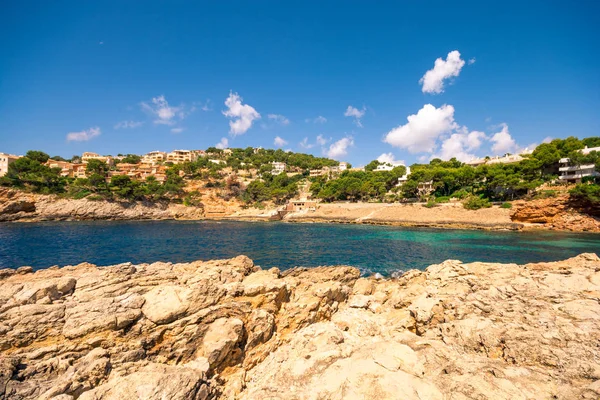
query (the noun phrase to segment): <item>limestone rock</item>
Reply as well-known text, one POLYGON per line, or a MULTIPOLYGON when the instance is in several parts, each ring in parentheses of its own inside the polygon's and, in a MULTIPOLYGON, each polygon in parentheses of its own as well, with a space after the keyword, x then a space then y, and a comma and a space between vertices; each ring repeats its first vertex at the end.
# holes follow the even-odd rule
POLYGON ((190 293, 186 288, 175 286, 161 286, 153 289, 144 295, 145 302, 142 311, 148 319, 158 325, 171 322, 186 312, 189 306, 188 297, 190 293))
POLYGON ((203 342, 204 355, 207 359, 211 367, 214 368, 224 361, 228 357, 240 340, 243 330, 243 322, 236 318, 220 318, 213 322, 209 327, 204 337, 203 342))
POLYGON ((149 364, 138 371, 128 375, 113 378, 108 382, 82 394, 78 399, 83 400, 120 400, 124 399, 139 400, 159 400, 170 399, 193 400, 206 400, 209 395, 209 389, 203 378, 196 370, 184 367, 177 367, 159 364, 149 364))
POLYGON ((428 267, 425 271, 409 271, 396 279, 360 279, 358 269, 343 266, 261 271, 248 257, 187 263, 123 264, 101 268, 88 264, 34 271, 0 270, 0 399, 102 400, 117 399, 367 399, 597 399, 600 392, 600 274, 600 258, 594 254, 583 254, 570 260, 525 265, 450 261, 428 267))

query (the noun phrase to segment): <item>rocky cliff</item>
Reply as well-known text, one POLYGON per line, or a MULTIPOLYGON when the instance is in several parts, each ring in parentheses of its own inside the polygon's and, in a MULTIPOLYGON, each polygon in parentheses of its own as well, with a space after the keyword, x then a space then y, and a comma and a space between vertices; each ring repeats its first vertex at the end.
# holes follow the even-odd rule
POLYGON ((587 213, 582 212, 582 208, 575 204, 567 193, 556 197, 526 201, 522 200, 513 202, 513 209, 511 213, 511 218, 513 221, 527 224, 531 227, 553 230, 558 230, 582 232, 600 232, 600 218, 591 215, 587 213))
POLYGON ((122 201, 93 201, 86 199, 72 199, 49 195, 41 195, 3 188, 0 188, 0 221, 34 221, 57 220, 141 220, 148 219, 152 220, 167 219, 198 219, 204 217, 204 209, 200 207, 187 207, 180 204, 160 202, 134 201, 130 202, 122 201))
POLYGON ((85 264, 32 272, 31 267, 0 271, 0 398, 12 399, 95 400, 124 399, 597 399, 600 395, 600 260, 595 254, 584 254, 566 261, 526 265, 479 263, 466 264, 450 260, 422 271, 411 271, 396 279, 360 278, 358 269, 342 266, 282 271, 259 269, 247 257, 181 264, 161 263, 101 267, 85 264))

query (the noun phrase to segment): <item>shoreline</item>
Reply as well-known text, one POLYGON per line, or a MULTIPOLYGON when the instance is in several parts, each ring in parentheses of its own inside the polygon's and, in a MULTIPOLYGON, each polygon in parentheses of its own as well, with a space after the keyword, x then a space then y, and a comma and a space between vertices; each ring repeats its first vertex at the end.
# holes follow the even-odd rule
POLYGON ((477 230, 502 231, 522 231, 527 230, 525 225, 521 223, 473 223, 469 224, 459 221, 447 221, 425 222, 405 220, 384 220, 376 219, 358 220, 351 218, 339 218, 313 217, 286 219, 279 221, 275 221, 271 220, 267 217, 237 216, 230 216, 219 218, 208 218, 205 220, 222 220, 246 222, 277 222, 297 224, 337 224, 360 225, 390 226, 401 227, 427 228, 438 229, 477 230))
POLYGON ((564 233, 599 234, 600 232, 590 231, 579 231, 564 229, 559 229, 548 227, 543 224, 527 224, 515 222, 509 223, 466 223, 459 221, 438 221, 432 222, 380 220, 371 219, 358 221, 350 218, 338 218, 334 219, 317 217, 303 218, 295 218, 291 220, 273 220, 269 217, 251 216, 223 216, 219 217, 187 218, 166 217, 162 218, 45 218, 25 218, 0 222, 0 226, 4 224, 24 224, 54 222, 135 222, 188 221, 193 222, 206 221, 217 222, 221 221, 240 222, 275 223, 306 224, 330 224, 363 225, 434 229, 445 230, 471 230, 505 232, 534 232, 538 231, 564 233))
POLYGON ((457 393, 467 393, 469 398, 513 398, 515 393, 536 393, 537 398, 552 398, 561 393, 574 394, 566 398, 596 398, 600 393, 596 356, 600 329, 600 306, 589 294, 600 292, 600 258, 591 252, 558 261, 521 264, 448 260, 421 270, 412 269, 395 278, 361 277, 359 269, 344 265, 297 268, 282 271, 277 268, 262 269, 246 256, 189 262, 120 263, 101 267, 86 262, 34 271, 31 267, 1 270, 0 346, 0 371, 5 378, 0 394, 21 399, 92 399, 139 398, 141 388, 156 398, 183 398, 243 400, 273 397, 294 398, 303 393, 317 393, 332 399, 349 388, 365 398, 397 398, 399 391, 424 394, 418 398, 445 399, 457 393), (296 379, 290 389, 290 375, 296 379))
POLYGON ((457 229, 499 231, 544 231, 600 233, 600 220, 569 208, 565 199, 548 199, 516 202, 510 210, 496 206, 475 210, 467 210, 459 203, 445 203, 432 208, 419 204, 379 203, 320 203, 315 210, 300 210, 277 213, 282 207, 246 208, 239 202, 207 202, 200 206, 186 206, 174 203, 118 202, 67 199, 8 190, 0 190, 0 223, 7 222, 31 223, 37 222, 116 221, 144 221, 187 220, 192 221, 213 220, 274 222, 278 221, 292 223, 356 224, 439 229, 457 229))

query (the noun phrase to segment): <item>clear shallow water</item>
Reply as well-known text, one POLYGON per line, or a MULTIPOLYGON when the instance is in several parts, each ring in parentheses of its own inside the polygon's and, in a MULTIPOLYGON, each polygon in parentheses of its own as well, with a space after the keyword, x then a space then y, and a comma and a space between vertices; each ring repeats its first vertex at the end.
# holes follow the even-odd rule
POLYGON ((413 268, 423 269, 429 265, 449 259, 458 259, 466 262, 477 261, 526 263, 564 259, 585 252, 600 253, 600 235, 547 232, 495 232, 460 230, 442 230, 359 225, 267 223, 195 221, 116 222, 63 222, 0 224, 0 268, 14 268, 28 264, 37 269, 51 266, 75 264, 86 261, 99 265, 109 265, 129 261, 136 263, 160 261, 187 262, 202 259, 228 258, 243 254, 247 255, 263 268, 276 266, 282 269, 299 266, 337 265, 342 264, 360 267, 366 274, 378 272, 388 276, 395 271, 413 268))

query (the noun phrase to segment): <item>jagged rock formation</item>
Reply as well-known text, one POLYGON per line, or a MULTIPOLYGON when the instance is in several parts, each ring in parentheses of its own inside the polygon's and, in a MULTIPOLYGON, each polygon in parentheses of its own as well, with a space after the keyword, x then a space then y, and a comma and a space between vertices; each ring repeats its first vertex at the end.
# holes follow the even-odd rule
POLYGON ((397 279, 360 278, 358 269, 343 266, 288 270, 260 270, 244 255, 233 259, 180 264, 162 263, 101 267, 85 264, 32 272, 31 267, 0 271, 0 398, 12 399, 95 400, 122 399, 520 399, 597 399, 600 394, 600 260, 595 254, 584 254, 566 261, 526 265, 478 263, 465 264, 450 260, 422 271, 410 271, 397 279))
POLYGON ((511 213, 511 219, 514 221, 534 225, 539 228, 554 230, 560 230, 584 232, 600 232, 600 218, 593 216, 582 211, 592 212, 574 204, 568 193, 556 197, 526 201, 522 200, 513 202, 513 209, 511 213))
POLYGON ((57 196, 34 194, 12 189, 0 188, 0 221, 18 221, 75 220, 140 220, 179 219, 200 219, 205 215, 202 207, 187 207, 182 205, 165 202, 131 201, 93 201, 86 199, 77 199, 61 198, 57 196))

